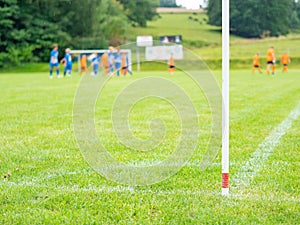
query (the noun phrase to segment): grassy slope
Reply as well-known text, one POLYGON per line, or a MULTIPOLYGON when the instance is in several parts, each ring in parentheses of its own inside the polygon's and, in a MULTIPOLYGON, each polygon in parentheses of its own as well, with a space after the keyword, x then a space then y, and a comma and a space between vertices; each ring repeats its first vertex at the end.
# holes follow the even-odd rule
MULTIPOLYGON (((223 199, 220 195, 220 164, 213 164, 204 173, 196 166, 187 166, 176 175, 159 184, 128 190, 126 186, 116 188, 116 184, 105 179, 93 171, 84 160, 76 144, 72 127, 72 107, 74 95, 80 78, 76 75, 70 79, 48 80, 47 74, 41 73, 13 74, 0 74, 0 126, 0 174, 11 172, 11 178, 0 181, 0 224, 7 224, 154 224, 248 224, 252 223, 267 224, 297 224, 299 220, 299 143, 299 134, 300 118, 295 122, 264 167, 248 188, 242 191, 243 195, 236 195, 238 190, 232 190, 233 197, 223 199)), ((247 71, 233 71, 231 75, 231 174, 234 175, 239 169, 240 164, 248 160, 250 155, 278 123, 282 121, 296 105, 300 98, 299 79, 299 71, 295 70, 285 75, 270 77, 263 75, 253 75, 247 71)), ((141 73, 131 77, 112 80, 103 99, 105 105, 112 103, 114 95, 125 86, 140 77, 161 76, 157 73, 141 73)), ((194 90, 193 85, 187 82, 182 74, 178 74, 171 78, 180 86, 194 90)), ((114 140, 107 139, 116 154, 121 148, 114 140)), ((162 113, 150 107, 155 116, 165 114, 170 115, 167 107, 162 113)), ((199 104, 201 119, 206 116, 199 104)), ((98 115, 96 122, 98 125, 103 116, 98 115)), ((220 72, 215 73, 220 82, 220 72)), ((220 163, 219 155, 214 163, 220 163)), ((129 156, 135 158, 135 152, 129 156)), ((139 121, 139 116, 132 119, 139 121)), ((191 161, 198 161, 195 157, 191 161)))
POLYGON ((131 28, 132 30, 130 38, 134 40, 137 35, 153 35, 155 40, 159 40, 159 36, 170 35, 176 35, 180 34, 183 35, 183 41, 202 41, 208 44, 217 45, 221 44, 221 36, 219 28, 213 26, 207 25, 204 19, 207 19, 207 16, 204 14, 199 14, 195 15, 191 14, 160 14, 161 18, 149 23, 147 28, 131 28), (190 20, 189 17, 197 18, 199 21, 190 20))
MULTIPOLYGON (((161 18, 149 23, 148 28, 131 28, 130 34, 131 33, 130 37, 133 41, 137 35, 153 35, 156 40, 159 36, 168 35, 176 35, 181 34, 183 37, 183 43, 185 47, 190 48, 194 51, 210 65, 213 69, 220 68, 221 62, 221 55, 222 50, 221 46, 222 42, 221 32, 220 28, 212 26, 206 24, 205 20, 207 16, 201 13, 196 15, 184 13, 180 14, 169 14, 165 13, 161 14, 161 18), (190 20, 189 17, 195 18, 199 21, 190 20)), ((300 37, 296 34, 291 34, 285 37, 260 39, 262 40, 254 39, 246 39, 231 35, 231 43, 230 48, 231 58, 233 61, 232 68, 245 68, 252 65, 252 58, 256 52, 261 52, 261 63, 263 64, 267 49, 273 44, 278 57, 286 51, 290 54, 291 58, 295 60, 291 65, 291 67, 298 67, 300 64, 300 37)))

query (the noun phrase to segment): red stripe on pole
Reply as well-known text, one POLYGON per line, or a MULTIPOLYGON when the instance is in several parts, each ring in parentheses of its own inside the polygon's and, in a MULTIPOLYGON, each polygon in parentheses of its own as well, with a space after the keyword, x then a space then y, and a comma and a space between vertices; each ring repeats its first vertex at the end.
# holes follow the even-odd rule
POLYGON ((229 173, 222 173, 222 188, 229 188, 229 173))

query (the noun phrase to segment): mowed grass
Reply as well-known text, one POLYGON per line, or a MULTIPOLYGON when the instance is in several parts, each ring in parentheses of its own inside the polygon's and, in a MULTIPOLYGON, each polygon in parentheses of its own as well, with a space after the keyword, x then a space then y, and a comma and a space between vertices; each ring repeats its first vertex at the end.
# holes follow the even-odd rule
MULTIPOLYGON (((73 132, 72 115, 74 97, 81 78, 75 73, 71 78, 49 80, 47 73, 0 73, 0 125, 0 170, 1 176, 10 172, 11 177, 0 180, 0 224, 191 224, 299 224, 299 161, 299 134, 300 118, 297 118, 261 170, 253 179, 250 186, 241 189, 232 189, 230 198, 220 196, 221 176, 221 156, 220 152, 204 171, 200 167, 201 157, 210 137, 210 112, 204 95, 190 79, 182 73, 178 72, 172 77, 166 71, 136 73, 128 77, 112 78, 101 93, 95 108, 95 121, 97 132, 113 156, 127 163, 152 163, 168 157, 173 151, 173 145, 180 135, 176 110, 164 101, 150 98, 133 108, 130 119, 133 127, 133 133, 140 138, 148 139, 151 135, 148 122, 154 118, 162 118, 168 130, 166 141, 154 151, 141 153, 124 147, 118 141, 114 135, 110 118, 111 106, 119 92, 140 78, 155 77, 168 79, 185 90, 194 104, 198 114, 200 131, 199 147, 187 165, 176 174, 160 183, 147 186, 136 187, 124 186, 108 180, 91 169, 78 148, 73 132)), ((268 76, 264 74, 253 74, 248 70, 231 71, 230 109, 230 150, 231 176, 235 175, 256 149, 276 126, 284 120, 300 101, 299 70, 291 70, 286 74, 278 72, 276 76, 268 76)), ((214 71, 216 78, 221 84, 221 71, 214 71)))

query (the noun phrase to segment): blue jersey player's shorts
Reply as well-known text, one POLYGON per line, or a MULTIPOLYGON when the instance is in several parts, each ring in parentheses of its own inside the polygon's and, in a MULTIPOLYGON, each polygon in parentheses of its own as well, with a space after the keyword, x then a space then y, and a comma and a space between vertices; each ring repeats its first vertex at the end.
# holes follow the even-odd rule
POLYGON ((60 66, 59 65, 58 61, 57 63, 52 63, 48 64, 50 65, 50 68, 56 67, 60 66))
POLYGON ((72 70, 72 64, 67 64, 65 68, 65 70, 72 70))
POLYGON ((96 71, 100 70, 99 69, 99 65, 98 64, 94 64, 93 66, 93 70, 96 71))

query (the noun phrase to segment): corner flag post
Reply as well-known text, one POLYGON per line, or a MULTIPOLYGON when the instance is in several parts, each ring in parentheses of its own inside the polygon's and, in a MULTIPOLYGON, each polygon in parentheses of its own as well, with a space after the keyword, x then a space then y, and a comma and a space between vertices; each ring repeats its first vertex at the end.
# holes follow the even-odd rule
POLYGON ((229 60, 230 56, 229 45, 229 37, 230 31, 229 20, 230 16, 229 11, 229 0, 222 0, 222 94, 223 98, 222 109, 222 196, 229 196, 229 76, 230 64, 229 60))

